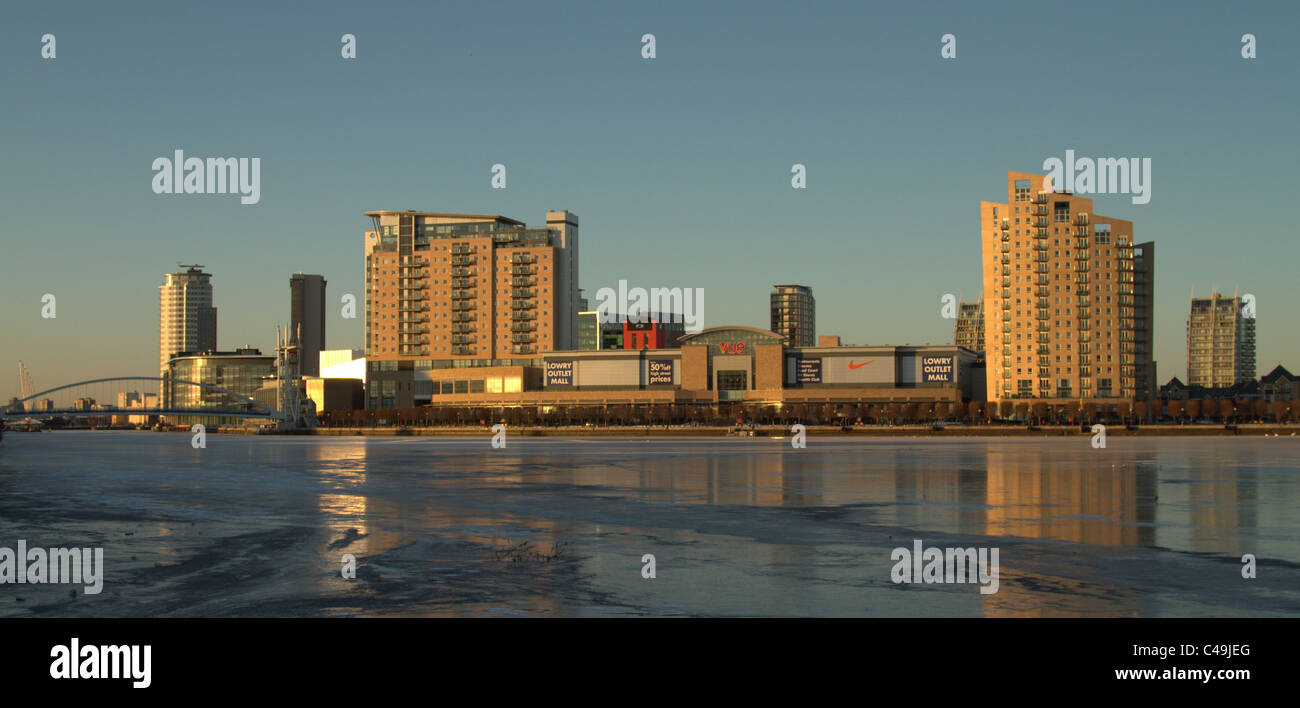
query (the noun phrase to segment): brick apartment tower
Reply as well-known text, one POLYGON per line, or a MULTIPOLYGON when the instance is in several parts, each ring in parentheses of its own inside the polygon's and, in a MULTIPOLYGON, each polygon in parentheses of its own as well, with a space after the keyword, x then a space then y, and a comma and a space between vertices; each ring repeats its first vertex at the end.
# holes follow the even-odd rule
POLYGON ((1153 346, 1154 242, 1134 244, 1132 222, 1093 214, 1092 200, 1067 193, 1044 191, 1044 175, 1008 172, 1006 203, 980 202, 982 270, 988 400, 1034 399, 1057 405, 1075 401, 1103 404, 1155 398, 1156 379, 1153 346))
POLYGON ((524 223, 501 216, 408 211, 367 211, 375 227, 365 232, 366 289, 365 308, 365 348, 368 362, 466 360, 465 366, 494 366, 513 361, 537 359, 542 351, 576 349, 578 304, 578 216, 567 211, 548 212, 546 228, 528 229, 524 223))

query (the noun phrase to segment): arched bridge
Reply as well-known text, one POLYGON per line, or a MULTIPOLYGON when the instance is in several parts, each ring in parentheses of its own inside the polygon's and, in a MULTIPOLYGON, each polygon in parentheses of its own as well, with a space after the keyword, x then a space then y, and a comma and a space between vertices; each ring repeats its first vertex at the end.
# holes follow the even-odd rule
POLYGON ((177 416, 217 416, 221 417, 287 419, 285 414, 248 396, 213 384, 160 377, 110 377, 71 383, 39 392, 5 406, 2 414, 5 419, 61 417, 177 416))

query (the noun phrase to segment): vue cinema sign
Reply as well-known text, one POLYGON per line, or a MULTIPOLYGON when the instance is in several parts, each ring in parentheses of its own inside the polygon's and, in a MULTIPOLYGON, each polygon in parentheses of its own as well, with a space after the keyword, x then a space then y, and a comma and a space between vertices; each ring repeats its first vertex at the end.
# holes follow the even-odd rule
POLYGON ((745 354, 745 344, 742 340, 735 342, 725 342, 718 345, 722 354, 745 354))

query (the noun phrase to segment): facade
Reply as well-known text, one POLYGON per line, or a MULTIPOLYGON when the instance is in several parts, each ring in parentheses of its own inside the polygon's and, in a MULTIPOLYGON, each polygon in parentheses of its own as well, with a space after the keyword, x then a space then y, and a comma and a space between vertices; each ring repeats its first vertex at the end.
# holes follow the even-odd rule
POLYGON ((963 302, 959 304, 954 339, 954 345, 979 353, 983 353, 985 345, 984 341, 985 319, 983 299, 973 303, 963 302))
POLYGON ((1007 178, 1007 203, 981 202, 982 281, 986 320, 983 351, 987 358, 987 400, 1037 399, 1045 402, 1147 400, 1156 396, 1153 350, 1154 243, 1134 243, 1132 222, 1093 214, 1092 199, 1045 190, 1043 175, 1009 172, 1007 178))
POLYGON ((306 397, 312 402, 317 413, 362 409, 364 405, 364 384, 360 379, 342 378, 307 378, 305 382, 306 397))
POLYGON ((616 350, 623 349, 624 341, 624 324, 621 320, 616 322, 600 323, 600 350, 616 350))
MULTIPOLYGON (((263 388, 264 381, 276 375, 275 356, 263 354, 253 347, 226 352, 213 351, 192 353, 184 351, 169 359, 167 373, 168 381, 163 384, 164 408, 201 408, 230 409, 244 406, 244 401, 212 389, 179 382, 206 384, 252 398, 263 388)), ((175 422, 212 424, 238 422, 237 418, 222 418, 210 416, 183 416, 175 422)))
POLYGON ((971 373, 975 358, 972 352, 952 346, 791 347, 779 333, 748 327, 716 327, 685 335, 677 348, 545 352, 536 366, 463 367, 419 370, 401 363, 392 377, 395 407, 404 408, 428 404, 439 406, 533 406, 690 404, 710 406, 729 401, 765 405, 927 401, 962 402, 983 397, 983 391, 972 388, 979 381, 971 373))
POLYGON ((372 376, 367 383, 367 406, 376 408, 389 407, 397 401, 395 384, 384 374, 398 370, 397 365, 425 370, 471 366, 520 366, 534 363, 542 351, 577 347, 578 216, 566 211, 548 212, 546 228, 528 229, 524 223, 500 216, 407 211, 368 211, 375 227, 365 233, 366 281, 366 355, 372 376))
POLYGON ((583 310, 578 313, 577 334, 577 349, 586 351, 599 350, 601 346, 601 326, 598 311, 583 310))
POLYGON ((319 376, 319 354, 326 349, 326 282, 322 275, 295 273, 290 280, 291 301, 290 306, 290 336, 297 336, 299 341, 299 351, 301 359, 301 374, 305 376, 319 376))
POLYGON ((1269 373, 1261 377, 1259 383, 1260 395, 1263 400, 1271 402, 1276 401, 1293 401, 1300 400, 1300 378, 1293 375, 1284 367, 1279 364, 1269 373))
POLYGON ((1220 388, 1255 379, 1256 373, 1255 346, 1255 318, 1244 316, 1242 298, 1235 296, 1229 297, 1213 292, 1209 298, 1192 298, 1187 328, 1188 385, 1210 388, 1220 388))
POLYGON ((792 346, 814 346, 816 342, 815 305, 812 289, 805 285, 774 285, 770 298, 771 330, 785 337, 792 346))
POLYGON ((202 265, 191 265, 186 271, 165 274, 163 284, 159 286, 160 304, 159 337, 160 375, 166 375, 169 359, 178 352, 215 350, 217 346, 217 312, 213 304, 213 292, 210 274, 201 271, 202 265))
POLYGON ((666 313, 660 315, 655 319, 640 321, 636 319, 624 319, 623 324, 622 349, 660 349, 676 347, 685 335, 684 320, 678 315, 666 313))

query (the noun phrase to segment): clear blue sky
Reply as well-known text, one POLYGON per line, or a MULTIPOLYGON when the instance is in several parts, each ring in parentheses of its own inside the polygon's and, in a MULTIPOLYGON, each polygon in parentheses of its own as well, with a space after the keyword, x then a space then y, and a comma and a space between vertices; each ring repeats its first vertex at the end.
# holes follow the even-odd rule
POLYGON ((1297 2, 1038 2, 1017 3, 565 2, 260 3, 76 2, 9 4, 0 23, 1 155, 0 394, 16 392, 16 360, 26 361, 39 389, 97 376, 150 374, 157 369, 157 284, 179 262, 205 264, 214 277, 221 348, 273 345, 274 325, 288 318, 288 277, 295 271, 323 273, 330 283, 329 347, 360 346, 362 321, 339 318, 338 297, 361 292, 364 210, 409 209, 497 213, 540 225, 547 209, 570 209, 582 219, 582 286, 590 295, 623 279, 640 286, 705 288, 705 324, 767 325, 768 292, 774 283, 803 283, 815 288, 819 332, 860 344, 951 342, 953 323, 938 316, 944 292, 974 300, 979 290, 979 200, 1003 200, 1006 170, 1038 171, 1049 156, 1139 156, 1153 159, 1152 201, 1134 206, 1126 196, 1099 196, 1096 212, 1134 221, 1137 240, 1157 243, 1156 355, 1160 382, 1184 373, 1188 294, 1239 289, 1257 296, 1260 373, 1280 362, 1300 371, 1300 328, 1296 327, 1298 45, 1297 2), (244 207, 236 196, 160 196, 151 192, 152 160, 179 148, 191 156, 260 156, 262 203, 244 207), (957 59, 940 59, 940 36, 957 35, 957 59), (508 168, 507 190, 489 188, 493 163, 508 168), (1258 59, 1240 58, 1243 33, 1258 37, 1258 59), (42 294, 57 295, 57 319, 40 318, 42 294), (789 186, 794 162, 808 168, 807 190, 789 186), (357 36, 357 60, 339 57, 344 33, 357 36), (656 34, 657 59, 640 58, 644 33, 656 34), (57 58, 39 56, 44 33, 56 34, 57 58))

